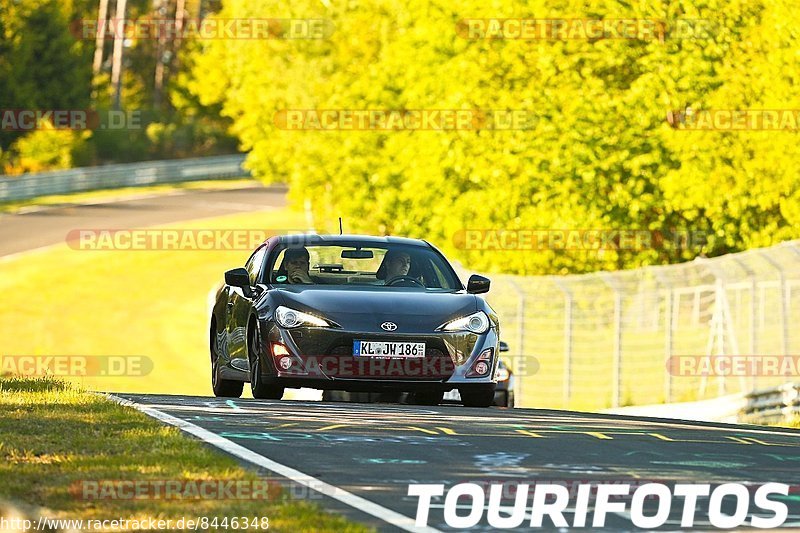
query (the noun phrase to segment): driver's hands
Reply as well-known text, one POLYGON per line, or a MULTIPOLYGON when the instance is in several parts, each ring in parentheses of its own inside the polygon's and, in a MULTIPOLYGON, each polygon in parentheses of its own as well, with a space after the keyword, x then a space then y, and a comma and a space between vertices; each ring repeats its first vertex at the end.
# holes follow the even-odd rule
MULTIPOLYGON (((422 287, 426 287, 424 283, 419 279, 415 277, 407 275, 398 275, 385 280, 384 285, 393 285, 397 282, 398 283, 407 282, 414 283, 422 287)), ((413 286, 412 284, 408 286, 413 286)))

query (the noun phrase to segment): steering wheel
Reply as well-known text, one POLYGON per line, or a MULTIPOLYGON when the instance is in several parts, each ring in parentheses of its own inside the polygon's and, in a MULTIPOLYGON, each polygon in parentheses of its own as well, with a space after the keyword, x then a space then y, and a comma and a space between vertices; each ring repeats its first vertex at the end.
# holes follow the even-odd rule
POLYGON ((385 282, 385 286, 393 286, 400 282, 411 282, 419 286, 424 288, 426 286, 417 279, 411 276, 405 275, 401 276, 397 276, 385 282))

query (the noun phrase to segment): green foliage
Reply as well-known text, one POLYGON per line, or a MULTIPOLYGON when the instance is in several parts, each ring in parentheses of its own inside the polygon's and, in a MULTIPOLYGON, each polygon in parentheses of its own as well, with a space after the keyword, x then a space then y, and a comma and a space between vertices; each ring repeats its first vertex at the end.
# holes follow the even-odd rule
POLYGON ((308 0, 287 4, 271 0, 225 0, 219 18, 270 17, 331 19, 336 29, 329 40, 208 40, 196 55, 190 88, 204 105, 221 105, 245 149, 250 150, 248 165, 264 182, 289 181, 295 202, 311 199, 319 225, 331 229, 337 216, 343 215, 350 230, 426 237, 475 268, 521 273, 562 273, 633 267, 692 259, 699 249, 651 249, 602 253, 569 251, 493 252, 460 249, 453 237, 462 229, 638 229, 654 231, 707 231, 714 234, 704 251, 709 256, 800 236, 796 132, 709 131, 696 133, 669 127, 666 112, 686 108, 799 108, 797 92, 798 12, 789 0, 681 0, 674 2, 531 0, 524 7, 506 0, 489 3, 472 0, 451 4, 421 0, 401 3, 390 0, 326 3, 308 0), (286 109, 526 109, 539 117, 530 130, 501 131, 293 131, 277 128, 274 122, 276 112, 286 109), (571 18, 706 19, 712 30, 695 38, 568 40, 469 40, 457 35, 456 26, 461 19, 506 17, 571 18))
POLYGON ((19 139, 12 145, 10 159, 6 164, 6 173, 14 174, 71 168, 75 160, 85 160, 88 148, 86 143, 87 133, 70 130, 47 128, 38 129, 19 139))
MULTIPOLYGON (((237 140, 227 132, 231 121, 219 115, 219 106, 204 107, 185 87, 186 73, 191 66, 191 51, 195 45, 189 39, 159 43, 157 39, 131 39, 126 43, 124 56, 122 108, 141 116, 141 128, 112 129, 100 127, 84 135, 47 131, 0 131, 0 167, 10 174, 85 165, 220 154, 237 152, 237 140), (156 95, 154 80, 155 65, 159 61, 165 62, 165 81, 159 99, 156 95)), ((98 0, 0 0, 0 110, 57 110, 94 109, 103 117, 112 106, 113 96, 109 73, 113 39, 105 39, 103 70, 92 80, 92 61, 95 45, 94 39, 81 39, 81 20, 96 20, 98 9, 98 0)), ((130 20, 175 17, 175 0, 165 2, 169 9, 154 14, 152 0, 128 0, 125 16, 130 20)), ((111 1, 109 16, 116 17, 115 5, 111 1)), ((187 6, 196 11, 200 6, 190 1, 187 6)))
MULTIPOLYGON (((0 0, 0 78, 0 109, 86 109, 89 104, 91 73, 91 51, 71 34, 65 9, 59 0, 30 0, 23 2, 12 0, 0 0)), ((22 135, 18 132, 0 131, 0 147, 7 148, 22 135)))

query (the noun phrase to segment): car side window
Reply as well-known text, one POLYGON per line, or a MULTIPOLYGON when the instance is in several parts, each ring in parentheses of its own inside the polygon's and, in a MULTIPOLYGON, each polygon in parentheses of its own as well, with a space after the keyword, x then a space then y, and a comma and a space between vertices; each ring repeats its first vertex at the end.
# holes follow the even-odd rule
POLYGON ((260 282, 260 273, 267 247, 265 246, 255 252, 250 258, 246 264, 245 267, 249 274, 251 285, 254 286, 260 282))

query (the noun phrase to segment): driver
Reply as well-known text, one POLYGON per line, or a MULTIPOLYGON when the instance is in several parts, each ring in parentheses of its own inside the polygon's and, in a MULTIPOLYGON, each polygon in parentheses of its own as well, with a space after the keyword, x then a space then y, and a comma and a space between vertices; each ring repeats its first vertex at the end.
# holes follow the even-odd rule
POLYGON ((408 253, 404 252, 389 250, 386 255, 386 264, 387 268, 386 273, 386 280, 387 282, 393 278, 404 276, 407 276, 411 265, 411 258, 408 253))
POLYGON ((290 248, 286 250, 283 260, 283 266, 286 271, 289 283, 294 284, 310 284, 314 283, 309 274, 310 261, 308 250, 304 247, 299 248, 290 248))

